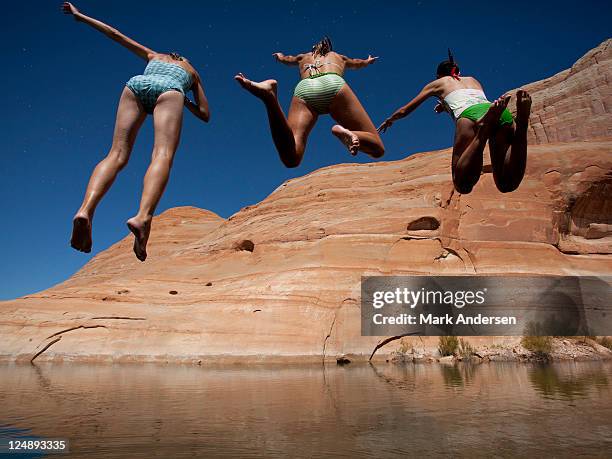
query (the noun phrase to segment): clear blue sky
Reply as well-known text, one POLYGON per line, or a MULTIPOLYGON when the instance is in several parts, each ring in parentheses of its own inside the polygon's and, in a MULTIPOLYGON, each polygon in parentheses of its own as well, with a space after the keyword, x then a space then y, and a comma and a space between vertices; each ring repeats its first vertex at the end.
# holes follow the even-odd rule
MULTIPOLYGON (((263 107, 231 79, 238 70, 255 79, 277 78, 282 102, 286 108, 298 77, 295 69, 275 63, 271 52, 297 53, 305 51, 324 34, 331 35, 336 51, 355 57, 381 56, 375 65, 345 76, 377 124, 432 78, 436 64, 446 56, 446 47, 452 47, 464 73, 478 77, 490 98, 521 84, 547 77, 569 66, 580 56, 610 36, 611 3, 602 1, 417 1, 217 1, 213 2, 173 1, 84 0, 75 4, 85 13, 103 20, 156 51, 176 51, 188 57, 203 76, 212 111, 211 124, 204 124, 186 112, 183 135, 170 184, 157 212, 179 205, 195 205, 227 217, 245 206, 262 200, 283 181, 335 163, 354 161, 330 134, 331 118, 322 117, 312 134, 303 164, 297 169, 284 169, 271 142, 263 107)), ((153 140, 150 118, 141 131, 130 162, 100 206, 94 224, 94 251, 87 256, 68 247, 72 216, 79 205, 91 171, 110 146, 117 100, 126 80, 143 70, 145 63, 98 32, 61 14, 59 1, 9 2, 3 6, 0 31, 4 64, 0 201, 1 228, 0 298, 11 298, 47 288, 69 277, 94 255, 126 235, 125 220, 135 214, 153 140)), ((386 160, 400 159, 410 154, 449 146, 453 135, 449 116, 433 114, 433 100, 385 134, 386 160)), ((356 161, 369 161, 361 155, 356 161)))

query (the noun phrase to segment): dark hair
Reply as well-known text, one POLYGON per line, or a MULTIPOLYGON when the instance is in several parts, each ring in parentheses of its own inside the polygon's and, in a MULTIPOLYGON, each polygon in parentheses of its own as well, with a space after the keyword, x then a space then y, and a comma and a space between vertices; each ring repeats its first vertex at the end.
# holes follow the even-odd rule
POLYGON ((436 77, 450 76, 454 76, 458 75, 460 71, 459 67, 455 61, 450 49, 448 49, 448 60, 442 61, 438 66, 436 72, 436 77))
POLYGON ((324 36, 323 38, 312 47, 312 54, 318 54, 323 56, 333 50, 332 42, 330 38, 328 36, 324 36))
POLYGON ((183 61, 184 59, 181 55, 175 52, 172 52, 168 53, 172 58, 179 61, 183 61))

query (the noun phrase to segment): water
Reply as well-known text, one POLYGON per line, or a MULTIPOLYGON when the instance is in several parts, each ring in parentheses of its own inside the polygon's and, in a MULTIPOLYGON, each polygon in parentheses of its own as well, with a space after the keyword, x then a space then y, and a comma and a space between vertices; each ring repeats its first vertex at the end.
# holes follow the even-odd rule
POLYGON ((612 363, 571 363, 546 366, 492 363, 478 366, 410 365, 405 366, 353 364, 346 366, 264 366, 202 367, 135 365, 76 365, 0 366, 0 437, 25 438, 66 438, 70 440, 70 457, 104 458, 253 457, 327 457, 331 455, 357 457, 388 457, 438 455, 461 457, 572 456, 602 457, 612 455, 612 363))

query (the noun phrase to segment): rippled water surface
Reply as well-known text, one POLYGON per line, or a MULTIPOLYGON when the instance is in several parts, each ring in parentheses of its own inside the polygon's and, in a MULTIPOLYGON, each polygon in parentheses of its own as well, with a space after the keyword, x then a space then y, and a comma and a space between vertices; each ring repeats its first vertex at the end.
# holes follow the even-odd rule
POLYGON ((76 365, 0 366, 0 438, 69 438, 72 457, 139 457, 327 457, 332 454, 355 457, 378 457, 440 455, 468 457, 481 456, 608 456, 612 454, 612 364, 572 363, 545 366, 510 364, 486 364, 478 366, 449 366, 430 364, 401 366, 353 364, 346 366, 266 366, 200 367, 129 365, 116 366, 76 365))

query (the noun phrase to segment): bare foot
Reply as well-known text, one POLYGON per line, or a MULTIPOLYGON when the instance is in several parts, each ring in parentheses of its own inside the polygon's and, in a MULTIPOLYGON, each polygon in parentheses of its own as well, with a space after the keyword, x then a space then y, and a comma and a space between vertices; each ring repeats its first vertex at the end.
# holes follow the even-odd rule
POLYGON ((483 131, 488 131, 493 128, 498 124, 503 111, 507 106, 510 100, 511 96, 507 95, 499 98, 492 102, 491 105, 486 113, 477 123, 483 131))
POLYGON ((76 250, 86 253, 90 253, 92 246, 92 231, 90 218, 87 214, 78 212, 73 219, 73 227, 70 244, 76 250))
POLYGON ((532 100, 530 96, 527 92, 523 90, 519 90, 516 94, 517 99, 516 106, 517 106, 516 123, 519 125, 527 126, 528 125, 532 100))
POLYGON ((272 79, 267 80, 260 82, 254 82, 246 78, 244 74, 238 73, 234 78, 241 86, 255 96, 263 100, 277 97, 277 81, 272 79))
POLYGON ((129 229, 135 236, 133 248, 136 257, 141 261, 145 261, 147 257, 146 247, 151 229, 151 220, 141 220, 137 217, 133 217, 126 222, 129 229))
POLYGON ((351 131, 337 124, 332 127, 332 133, 347 147, 349 151, 353 156, 357 155, 360 145, 359 137, 351 131))

